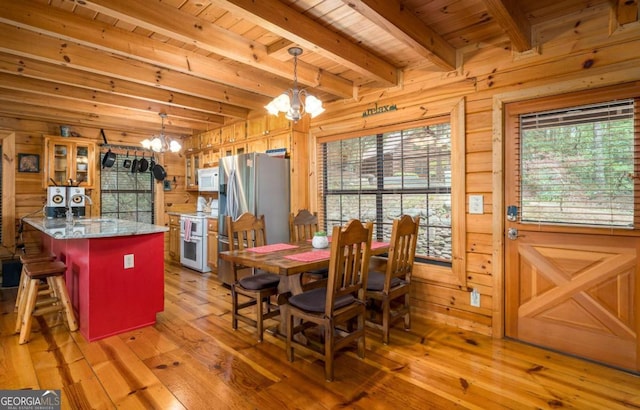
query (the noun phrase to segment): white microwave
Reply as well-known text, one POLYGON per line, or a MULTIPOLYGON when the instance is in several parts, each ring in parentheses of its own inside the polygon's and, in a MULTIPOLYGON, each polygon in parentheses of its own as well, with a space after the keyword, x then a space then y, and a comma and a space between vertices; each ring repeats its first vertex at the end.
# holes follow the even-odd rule
POLYGON ((206 168, 198 169, 198 190, 202 192, 219 192, 219 168, 206 168))

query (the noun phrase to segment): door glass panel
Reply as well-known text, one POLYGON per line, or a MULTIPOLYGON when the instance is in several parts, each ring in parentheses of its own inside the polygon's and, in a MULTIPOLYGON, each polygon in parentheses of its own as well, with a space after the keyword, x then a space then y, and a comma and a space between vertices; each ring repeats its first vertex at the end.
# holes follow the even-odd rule
POLYGON ((531 113, 520 116, 520 166, 521 184, 520 188, 521 218, 522 223, 536 223, 624 227, 632 228, 634 221, 634 182, 636 165, 634 155, 636 149, 634 143, 634 99, 628 99, 558 110, 531 113))
POLYGON ((65 145, 60 145, 56 144, 54 147, 54 168, 53 177, 56 183, 60 185, 65 185, 68 181, 68 147, 65 145))

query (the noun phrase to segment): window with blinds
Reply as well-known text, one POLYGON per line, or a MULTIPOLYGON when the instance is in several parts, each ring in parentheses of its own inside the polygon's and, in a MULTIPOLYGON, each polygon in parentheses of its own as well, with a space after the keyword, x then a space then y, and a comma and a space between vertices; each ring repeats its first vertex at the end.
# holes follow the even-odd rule
POLYGON ((448 121, 415 128, 321 143, 319 149, 319 163, 321 167, 320 199, 322 218, 328 230, 337 225, 343 225, 353 218, 374 222, 376 240, 389 241, 393 220, 404 214, 421 217, 421 221, 416 256, 420 258, 448 262, 452 260, 451 215, 451 138, 450 125, 448 121))
MULTIPOLYGON (((148 171, 140 173, 132 173, 130 169, 125 167, 123 163, 125 159, 131 159, 122 153, 118 152, 115 164, 110 168, 103 169, 100 174, 101 194, 101 216, 154 224, 154 181, 152 173, 148 171)), ((104 152, 100 155, 102 160, 104 152)))
POLYGON ((624 228, 634 228, 634 180, 638 168, 637 155, 639 151, 634 133, 634 99, 627 99, 595 104, 578 106, 567 109, 521 114, 519 118, 520 134, 520 147, 519 151, 521 219, 523 223, 565 224, 576 226, 602 226, 624 228))

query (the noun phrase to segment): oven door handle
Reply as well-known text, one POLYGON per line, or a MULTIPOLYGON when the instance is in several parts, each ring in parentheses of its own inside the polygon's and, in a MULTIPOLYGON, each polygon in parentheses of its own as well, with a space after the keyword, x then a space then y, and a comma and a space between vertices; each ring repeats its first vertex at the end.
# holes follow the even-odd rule
POLYGON ((188 240, 188 241, 184 239, 184 234, 180 234, 181 239, 185 242, 189 242, 194 243, 201 242, 202 240, 202 238, 197 236, 192 236, 190 240, 188 240))

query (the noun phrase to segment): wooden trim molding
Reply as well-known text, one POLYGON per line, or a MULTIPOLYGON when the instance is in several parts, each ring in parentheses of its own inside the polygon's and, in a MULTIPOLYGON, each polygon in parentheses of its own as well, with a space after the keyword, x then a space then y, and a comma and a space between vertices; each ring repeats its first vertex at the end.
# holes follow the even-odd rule
POLYGON ((15 136, 14 132, 0 130, 0 142, 2 146, 2 246, 9 250, 13 251, 15 246, 15 222, 16 216, 15 211, 16 199, 15 186, 16 160, 15 136))

